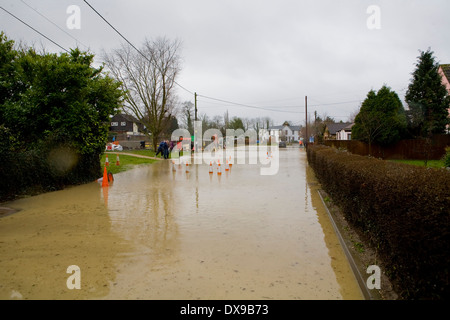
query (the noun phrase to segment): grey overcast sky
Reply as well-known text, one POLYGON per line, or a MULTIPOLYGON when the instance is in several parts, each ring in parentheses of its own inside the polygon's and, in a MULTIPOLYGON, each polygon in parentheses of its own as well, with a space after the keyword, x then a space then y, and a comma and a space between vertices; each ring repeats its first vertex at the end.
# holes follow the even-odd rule
MULTIPOLYGON (((228 110, 230 117, 272 117, 276 126, 286 120, 296 125, 305 123, 305 96, 308 96, 308 114, 316 110, 320 116, 325 115, 344 121, 355 111, 371 89, 377 90, 385 84, 393 89, 403 99, 420 51, 432 50, 439 64, 450 63, 450 18, 450 0, 316 0, 312 1, 294 0, 173 0, 155 1, 133 0, 87 0, 90 4, 134 45, 138 48, 145 39, 162 36, 183 41, 181 55, 183 59, 182 71, 177 82, 191 92, 198 92, 198 111, 209 116, 222 115, 228 110), (206 97, 234 102, 242 105, 220 102, 206 97), (370 6, 378 8, 379 16, 370 6)), ((82 0, 0 0, 1 6, 66 49, 78 46, 97 55, 96 62, 101 63, 101 53, 118 47, 125 41, 110 27, 82 0), (71 15, 66 9, 72 4, 80 8, 80 29, 68 29, 67 22, 71 15)), ((0 9, 0 28, 11 39, 43 47, 52 52, 61 52, 60 48, 0 9)), ((178 86, 179 101, 194 101, 194 96, 178 86)))

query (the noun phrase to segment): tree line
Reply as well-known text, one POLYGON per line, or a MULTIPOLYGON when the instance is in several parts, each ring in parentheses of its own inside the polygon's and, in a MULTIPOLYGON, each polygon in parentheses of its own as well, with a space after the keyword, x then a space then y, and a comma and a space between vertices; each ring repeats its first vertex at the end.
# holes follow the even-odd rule
POLYGON ((405 109, 397 93, 386 85, 377 91, 371 90, 362 104, 356 117, 352 129, 352 139, 364 141, 369 144, 369 154, 372 143, 386 146, 391 145, 402 139, 413 138, 423 139, 427 146, 431 144, 432 135, 446 133, 447 127, 450 123, 449 113, 450 103, 450 96, 446 89, 438 72, 439 66, 432 52, 429 48, 427 51, 422 51, 417 59, 416 67, 412 74, 412 77, 405 96, 405 101, 408 109, 405 109))
MULTIPOLYGON (((253 118, 232 116, 231 118, 227 109, 223 116, 217 115, 210 117, 205 113, 198 114, 197 121, 201 121, 202 125, 202 130, 205 131, 209 129, 216 129, 220 130, 223 136, 226 136, 226 129, 235 129, 233 130, 241 129, 245 131, 251 129, 257 132, 261 129, 267 129, 273 125, 273 120, 269 117, 257 117, 253 118)), ((177 114, 178 124, 180 128, 187 129, 193 136, 194 132, 195 110, 194 104, 190 101, 185 101, 181 106, 177 114)))

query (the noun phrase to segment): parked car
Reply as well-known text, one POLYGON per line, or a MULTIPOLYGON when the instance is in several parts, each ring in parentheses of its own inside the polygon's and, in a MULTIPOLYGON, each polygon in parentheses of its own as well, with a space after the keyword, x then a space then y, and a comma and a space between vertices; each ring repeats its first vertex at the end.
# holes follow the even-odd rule
POLYGON ((282 141, 280 141, 279 144, 279 148, 286 148, 286 142, 282 141))
POLYGON ((109 143, 106 146, 105 151, 123 151, 123 147, 119 144, 109 143))

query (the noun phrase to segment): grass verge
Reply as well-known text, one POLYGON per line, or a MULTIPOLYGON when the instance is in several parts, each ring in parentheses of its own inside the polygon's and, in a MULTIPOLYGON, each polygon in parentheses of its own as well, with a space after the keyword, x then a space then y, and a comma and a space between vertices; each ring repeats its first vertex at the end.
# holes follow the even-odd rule
MULTIPOLYGON (((137 165, 147 164, 151 164, 159 160, 144 158, 140 158, 132 156, 120 154, 120 152, 115 153, 104 153, 101 158, 101 167, 103 168, 105 164, 106 156, 108 156, 109 164, 108 168, 108 172, 114 174, 128 170, 132 168, 137 165), (120 155, 119 156, 119 166, 116 165, 116 154, 120 155)), ((153 155, 147 154, 139 154, 141 155, 150 156, 154 156, 154 152, 153 155)))

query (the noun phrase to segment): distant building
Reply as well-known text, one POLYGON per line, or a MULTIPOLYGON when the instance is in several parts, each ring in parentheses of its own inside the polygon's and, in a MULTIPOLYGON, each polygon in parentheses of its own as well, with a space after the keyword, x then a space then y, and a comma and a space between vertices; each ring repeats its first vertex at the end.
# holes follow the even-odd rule
POLYGON ((351 140, 352 127, 354 126, 354 123, 351 123, 351 124, 345 127, 339 131, 336 135, 336 140, 351 140))
POLYGON ((143 128, 142 126, 137 119, 133 116, 125 114, 119 114, 114 116, 113 116, 110 121, 110 131, 118 133, 124 133, 130 135, 140 135, 143 128))
POLYGON ((450 94, 450 64, 446 64, 444 65, 440 65, 438 71, 442 78, 442 82, 443 84, 446 88, 449 94, 450 94))
POLYGON ((278 131, 279 138, 281 141, 285 141, 289 143, 292 142, 298 142, 301 137, 301 132, 300 134, 301 126, 292 126, 287 122, 286 121, 283 125, 277 126, 273 126, 269 128, 269 132, 271 136, 274 136, 276 131, 278 131))
MULTIPOLYGON (((440 75, 442 79, 442 83, 446 88, 450 96, 450 64, 445 64, 439 66, 438 72, 440 75)), ((450 129, 448 125, 447 126, 447 133, 449 133, 450 129)), ((450 107, 448 110, 450 117, 450 107)))
POLYGON ((352 123, 331 123, 326 126, 326 127, 324 135, 324 139, 327 140, 351 140, 351 130, 354 124, 352 123))

